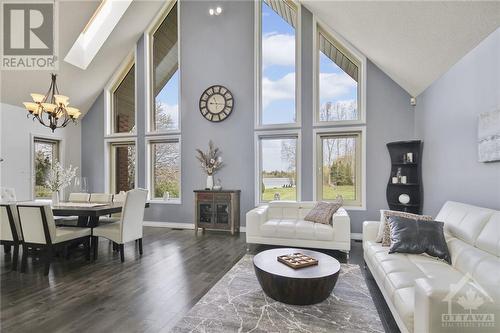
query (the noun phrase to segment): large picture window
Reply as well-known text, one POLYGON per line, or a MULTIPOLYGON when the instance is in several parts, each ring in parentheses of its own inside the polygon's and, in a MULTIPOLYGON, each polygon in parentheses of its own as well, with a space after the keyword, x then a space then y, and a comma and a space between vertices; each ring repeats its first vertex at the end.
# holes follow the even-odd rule
POLYGON ((296 98, 297 84, 296 71, 296 31, 298 19, 297 8, 293 2, 285 0, 262 0, 260 4, 260 39, 261 43, 260 50, 260 100, 259 125, 293 124, 297 123, 296 98))
POLYGON ((110 173, 111 177, 110 182, 110 188, 112 193, 118 193, 122 191, 128 191, 135 188, 136 178, 136 148, 134 142, 115 142, 110 144, 110 173))
POLYGON ((299 140, 297 134, 284 134, 268 135, 264 134, 258 136, 259 184, 259 202, 266 202, 276 200, 296 201, 298 198, 298 160, 299 156, 298 147, 299 140))
POLYGON ((170 10, 162 22, 152 34, 150 39, 152 54, 152 111, 150 116, 151 122, 150 126, 152 131, 166 131, 179 129, 179 74, 178 39, 178 30, 177 3, 170 10))
POLYGON ((180 200, 180 195, 181 189, 180 185, 181 181, 180 156, 180 139, 153 139, 147 144, 149 145, 150 163, 150 179, 151 199, 170 200, 180 200))
POLYGON ((60 141, 40 138, 34 138, 33 147, 33 164, 34 168, 33 172, 34 176, 34 199, 45 198, 50 198, 53 192, 47 187, 46 182, 48 175, 55 162, 59 160, 59 142, 60 141))
POLYGON ((318 72, 317 83, 318 87, 317 92, 318 109, 316 118, 320 123, 353 121, 355 122, 361 120, 360 86, 359 84, 361 76, 360 69, 360 63, 351 53, 332 37, 320 28, 318 26, 317 41, 317 52, 318 72))
POLYGON ((318 172, 316 173, 317 191, 317 200, 333 200, 341 195, 346 206, 361 206, 362 202, 361 183, 362 185, 362 162, 361 158, 362 142, 362 131, 354 131, 352 132, 335 132, 318 134, 316 139, 318 172))
POLYGON ((131 63, 131 67, 127 69, 126 73, 116 86, 112 93, 111 112, 112 130, 112 134, 126 134, 135 133, 135 65, 131 63))

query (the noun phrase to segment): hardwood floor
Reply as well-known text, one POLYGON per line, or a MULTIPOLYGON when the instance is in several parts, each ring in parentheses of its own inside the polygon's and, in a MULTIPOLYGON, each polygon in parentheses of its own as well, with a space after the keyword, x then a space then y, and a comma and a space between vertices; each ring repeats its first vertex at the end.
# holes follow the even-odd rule
MULTIPOLYGON (((125 245, 125 263, 121 264, 119 254, 113 251, 109 242, 103 239, 100 243, 98 260, 92 263, 85 261, 84 250, 74 254, 69 260, 57 257, 47 278, 43 273, 43 264, 34 259, 29 259, 27 274, 10 271, 10 255, 0 255, 0 290, 1 294, 0 315, 0 331, 6 332, 167 332, 247 251, 244 234, 232 236, 225 233, 209 232, 195 236, 192 230, 144 227, 144 255, 140 257, 134 241, 125 245)), ((397 328, 374 281, 366 280, 387 332, 397 332, 397 328)), ((354 242, 349 262, 362 265, 361 244, 354 242)), ((249 253, 256 253, 268 247, 262 246, 250 246, 249 253)), ((330 250, 330 254, 342 260, 343 254, 330 250)))

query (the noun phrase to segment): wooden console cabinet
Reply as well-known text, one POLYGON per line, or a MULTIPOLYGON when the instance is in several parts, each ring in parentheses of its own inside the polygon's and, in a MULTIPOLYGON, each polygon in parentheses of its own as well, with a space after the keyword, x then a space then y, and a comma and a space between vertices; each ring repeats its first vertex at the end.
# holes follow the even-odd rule
POLYGON ((202 190, 195 190, 195 232, 196 234, 199 228, 204 229, 225 230, 230 231, 233 236, 235 232, 240 232, 240 190, 222 190, 218 191, 202 190))

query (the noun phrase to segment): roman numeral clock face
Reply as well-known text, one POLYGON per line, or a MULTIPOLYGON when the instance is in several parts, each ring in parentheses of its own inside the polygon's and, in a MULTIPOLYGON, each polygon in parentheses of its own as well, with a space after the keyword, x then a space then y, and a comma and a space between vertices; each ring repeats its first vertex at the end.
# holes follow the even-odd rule
POLYGON ((227 119, 233 110, 234 102, 233 96, 231 92, 226 88, 217 84, 206 89, 200 97, 199 106, 201 114, 208 120, 214 122, 219 122, 227 119))

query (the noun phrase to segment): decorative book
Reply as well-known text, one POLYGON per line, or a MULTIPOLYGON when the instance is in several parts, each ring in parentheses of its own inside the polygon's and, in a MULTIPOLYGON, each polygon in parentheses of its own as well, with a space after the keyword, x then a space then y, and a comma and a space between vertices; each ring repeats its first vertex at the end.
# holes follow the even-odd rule
POLYGON ((318 260, 314 258, 301 253, 292 253, 294 254, 282 255, 277 257, 277 260, 282 263, 294 269, 298 269, 311 266, 318 265, 318 260))

